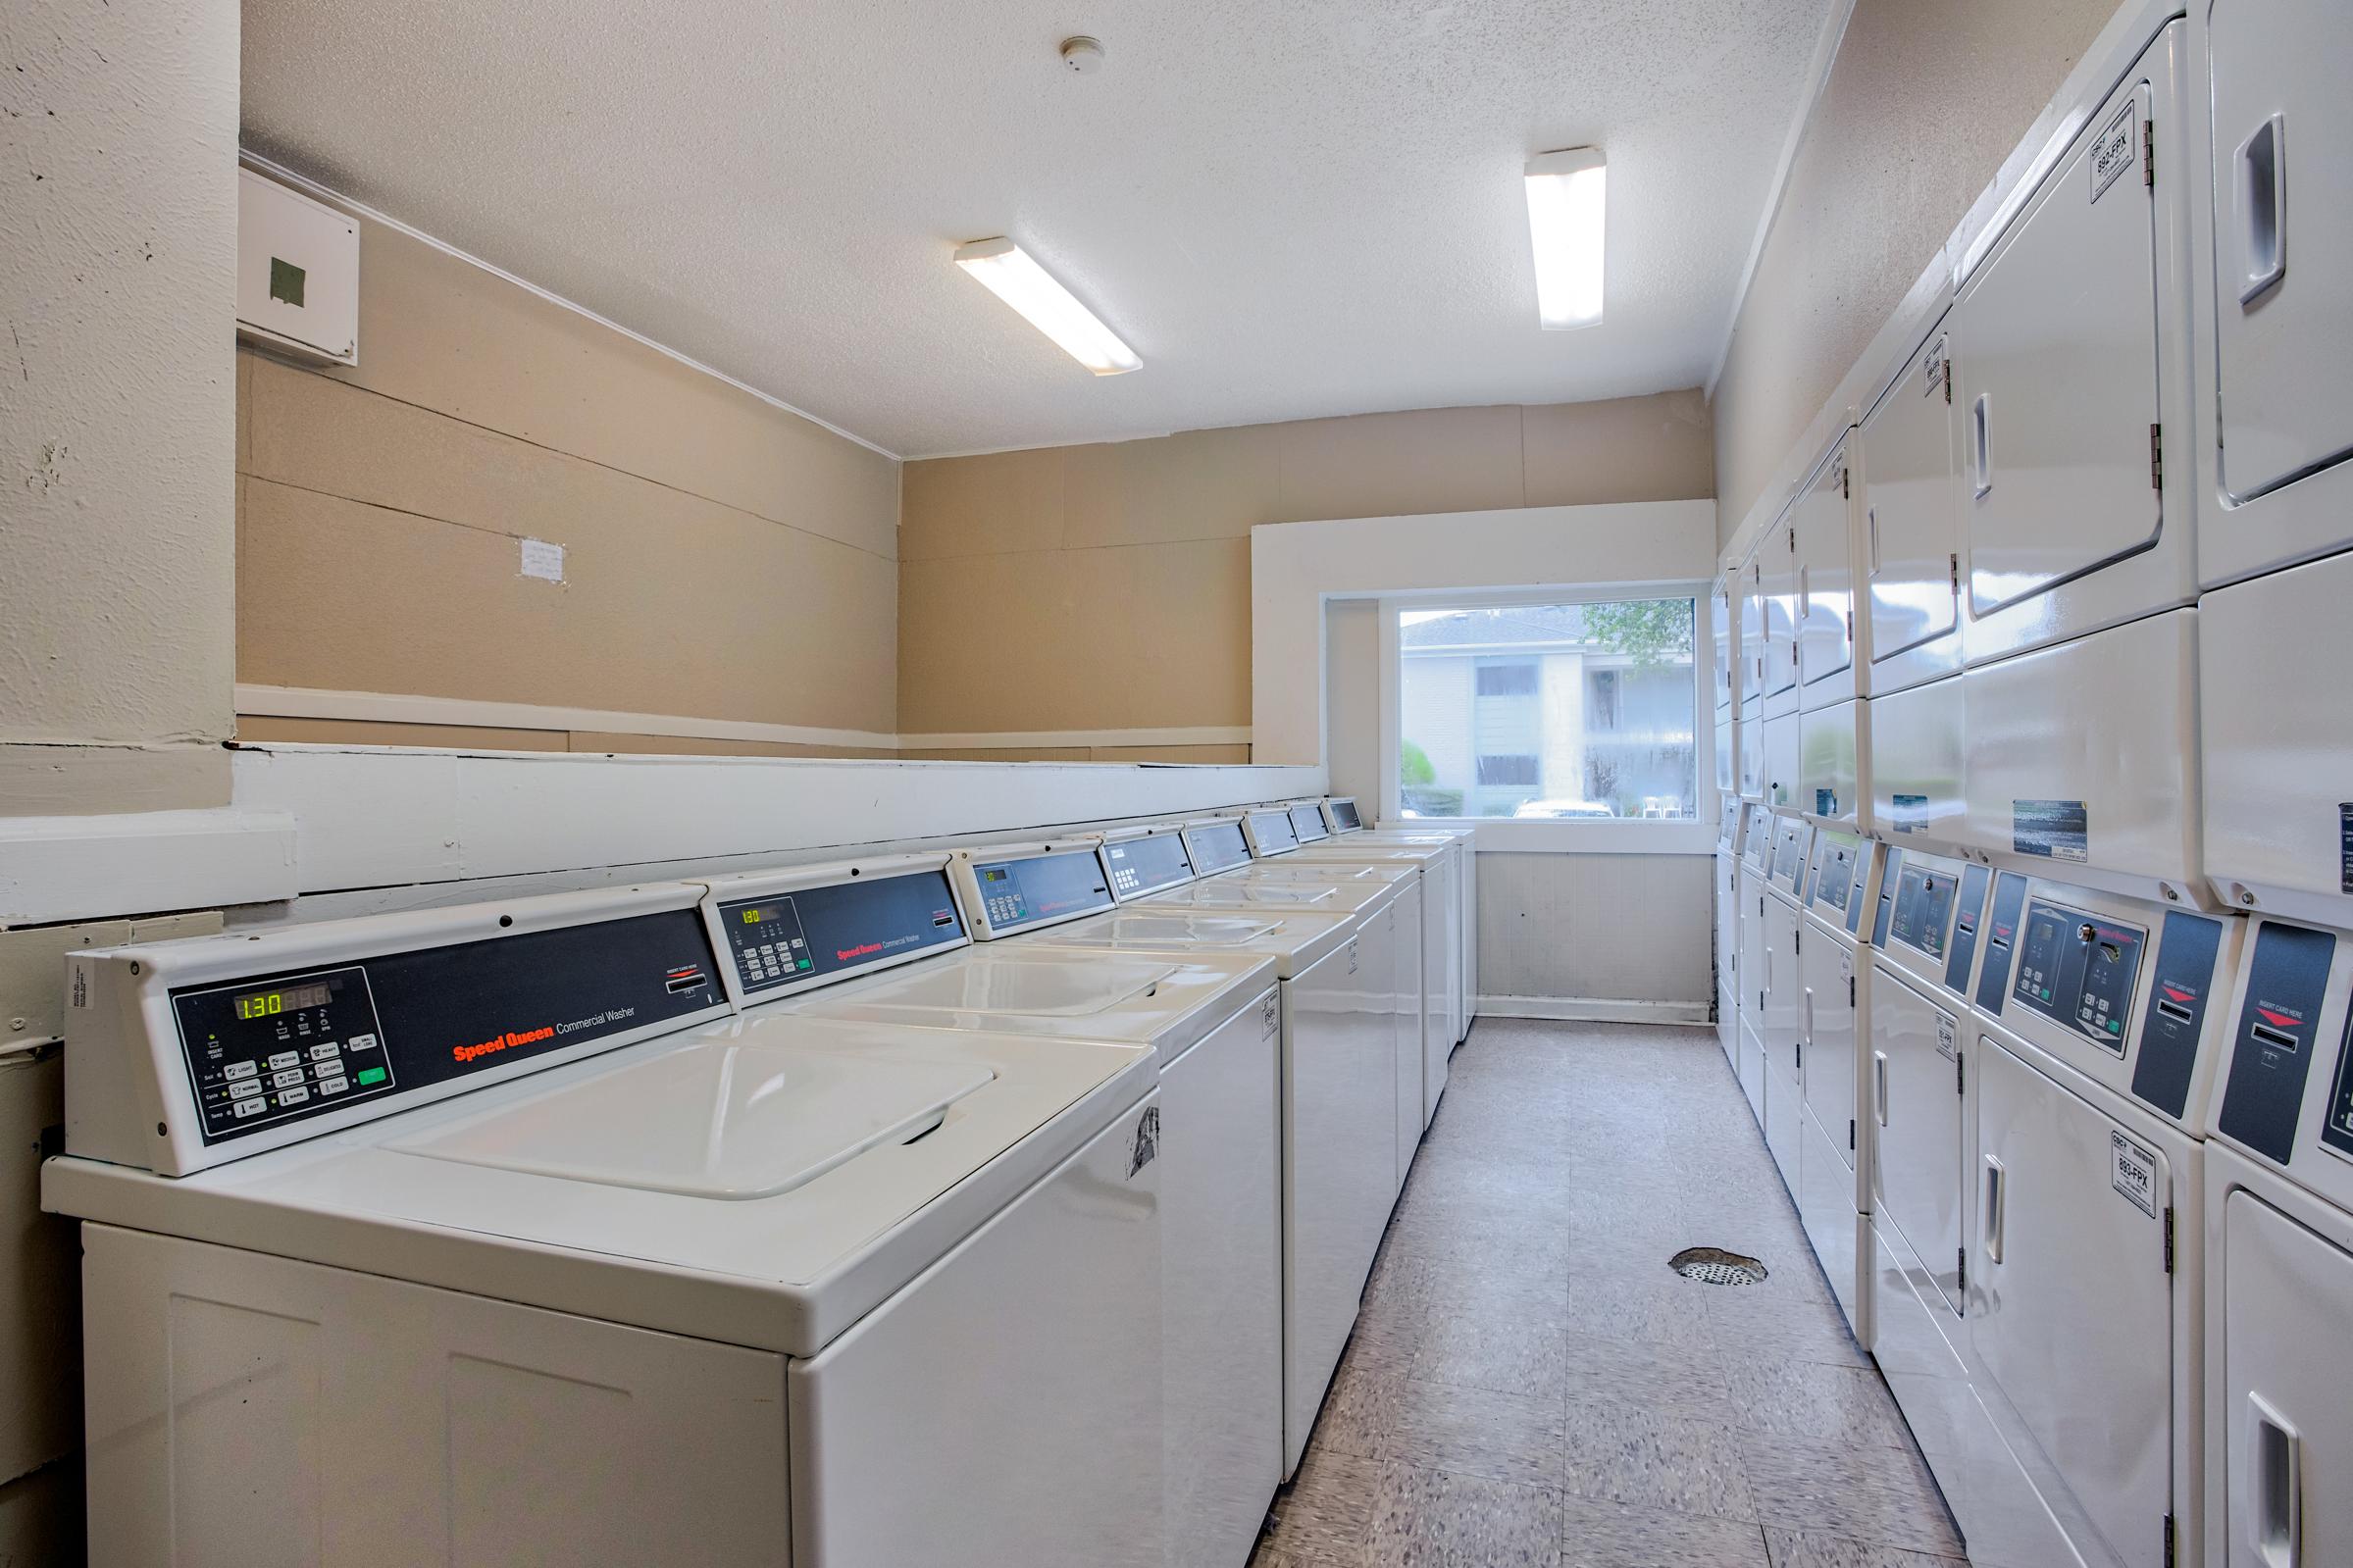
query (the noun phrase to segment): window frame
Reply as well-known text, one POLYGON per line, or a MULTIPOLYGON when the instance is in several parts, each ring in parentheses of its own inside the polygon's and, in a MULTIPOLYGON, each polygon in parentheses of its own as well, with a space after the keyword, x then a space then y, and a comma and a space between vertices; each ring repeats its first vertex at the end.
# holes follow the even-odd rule
POLYGON ((1711 682, 1714 661, 1713 631, 1706 612, 1711 583, 1698 581, 1497 591, 1441 590, 1381 596, 1377 602, 1380 637, 1380 810, 1384 826, 1428 826, 1435 829, 1474 831, 1479 851, 1665 854, 1714 852, 1719 804, 1711 785, 1714 776, 1714 733, 1711 682), (1402 663, 1401 611, 1509 608, 1517 605, 1563 605, 1685 598, 1692 600, 1694 641, 1691 674, 1695 816, 1689 819, 1527 819, 1454 816, 1401 819, 1402 663))

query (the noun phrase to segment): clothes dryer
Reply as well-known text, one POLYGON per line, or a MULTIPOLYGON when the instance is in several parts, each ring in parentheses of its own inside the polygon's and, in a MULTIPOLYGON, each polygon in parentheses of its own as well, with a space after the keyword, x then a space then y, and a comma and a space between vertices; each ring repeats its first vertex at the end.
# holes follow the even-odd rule
POLYGON ((1800 902, 1806 884, 1815 829, 1805 818, 1792 814, 1774 818, 1772 858, 1761 900, 1763 968, 1757 979, 1764 1065, 1764 1125, 1768 1149, 1793 1198, 1803 1189, 1798 1168, 1803 1135, 1804 1100, 1802 943, 1800 902))
POLYGON ((1740 977, 1735 1074, 1761 1130, 1765 1125, 1765 1062, 1763 1039, 1765 991, 1766 888, 1771 876, 1775 819, 1762 807, 1750 802, 1741 859, 1736 877, 1739 903, 1737 971, 1740 977))
POLYGON ((1869 973, 1865 913, 1875 906, 1881 845, 1827 829, 1817 831, 1798 937, 1797 970, 1800 992, 1799 1076, 1804 1106, 1798 1180, 1793 1187, 1801 1221, 1858 1343, 1870 1343, 1868 1156, 1865 1146, 1870 1119, 1860 1115, 1863 1062, 1868 1059, 1869 973))
POLYGON ((1129 955, 1260 954, 1276 961, 1283 1070, 1285 1476, 1294 1472, 1355 1321, 1361 1293, 1394 1202, 1397 1091, 1394 1031, 1387 1019, 1363 1005, 1359 976, 1374 956, 1355 915, 1299 911, 1201 912, 1146 904, 1118 909, 1036 932, 1024 942, 1129 955))
POLYGON ((2353 1561, 2353 1384, 2341 1352, 2353 1339, 2353 933, 2261 916, 2255 920, 2230 1004, 2225 1062, 2218 1088, 2204 1172, 2204 1324, 2205 1561, 2209 1568, 2265 1568, 2353 1561))
POLYGON ((1150 1047, 729 1013, 696 885, 515 900, 74 955, 68 1152, 44 1168, 44 1203, 82 1220, 91 1556, 107 1563, 405 1558, 598 1564, 1160 1562, 1162 1509, 1158 1101, 1150 1047))
POLYGON ((1738 959, 1740 901, 1738 870, 1747 821, 1747 804, 1728 794, 1720 800, 1717 840, 1714 853, 1714 969, 1715 977, 1715 1025, 1718 1041, 1736 1074, 1738 1069, 1738 993, 1740 986, 1738 959))
POLYGON ((2016 1458, 2016 1478, 1979 1478, 1976 1490, 1989 1495, 2030 1485, 2082 1559, 2163 1567, 2199 1559, 2202 1500, 2200 1222, 2208 1101, 2227 1032, 2225 1006, 2246 922, 2037 879, 2027 882, 2006 977, 1988 969, 1975 1014, 1970 1166, 1976 1196, 1965 1289, 1973 1386, 2016 1458))

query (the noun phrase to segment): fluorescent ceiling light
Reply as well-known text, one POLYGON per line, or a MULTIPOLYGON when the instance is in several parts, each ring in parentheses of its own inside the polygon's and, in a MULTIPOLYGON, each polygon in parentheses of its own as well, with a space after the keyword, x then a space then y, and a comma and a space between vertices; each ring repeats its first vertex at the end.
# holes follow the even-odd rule
POLYGON ((1537 281, 1540 323, 1545 329, 1567 329, 1595 325, 1603 318, 1607 170, 1602 150, 1587 147, 1540 154, 1525 166, 1525 186, 1537 281))
POLYGON ((1117 375, 1141 368, 1141 359, 1060 283, 1008 238, 997 237, 962 245, 954 254, 955 262, 1074 358, 1098 376, 1117 375))

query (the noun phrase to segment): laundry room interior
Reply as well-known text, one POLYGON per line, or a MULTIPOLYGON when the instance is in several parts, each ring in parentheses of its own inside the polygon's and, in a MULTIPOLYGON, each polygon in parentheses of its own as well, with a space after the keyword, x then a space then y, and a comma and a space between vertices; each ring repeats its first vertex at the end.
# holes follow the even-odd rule
POLYGON ((2336 0, 1310 0, 1285 7, 428 5, 421 0, 6 0, 0 38, 0 1565, 760 1565, 836 1568, 2345 1568, 2352 1555, 2353 1156, 2353 13, 2336 0))

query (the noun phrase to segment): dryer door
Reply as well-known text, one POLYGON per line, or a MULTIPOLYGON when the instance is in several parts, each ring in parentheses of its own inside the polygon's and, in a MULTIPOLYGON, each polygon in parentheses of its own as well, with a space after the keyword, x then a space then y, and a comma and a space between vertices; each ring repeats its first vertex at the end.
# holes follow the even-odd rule
MULTIPOLYGON (((2342 325, 2353 312, 2353 175, 2341 153, 2353 143, 2353 100, 2342 89, 2353 52, 2342 7, 2331 0, 2225 0, 2213 7, 2211 29, 2214 115, 2214 205, 2223 488, 2240 503, 2343 459, 2353 447, 2353 363, 2342 351, 2342 325)), ((2353 525, 2339 511, 2314 515, 2305 537, 2265 539, 2271 562, 2346 544, 2353 525)), ((2258 570, 2266 558, 2249 551, 2251 558, 2225 563, 2231 571, 2258 570)))
POLYGON ((1804 1098, 1823 1134, 1841 1145, 1845 1164, 1851 1168, 1856 1139, 1854 1122, 1857 1102, 1855 948, 1812 924, 1800 955, 1800 1024, 1805 1053, 1804 1098))
POLYGON ((2160 530, 2160 494, 2152 483, 2152 431, 2159 420, 2155 195, 2144 179, 2142 138, 2153 95, 2138 77, 2101 110, 2069 159, 2056 170, 1964 292, 1955 343, 1956 402, 1962 413, 1969 597, 1977 617, 2030 597, 2150 545, 2160 530))
POLYGON ((1922 996, 1888 967, 1875 968, 1871 992, 1871 1110, 1876 1119, 1874 1198, 1930 1273, 1945 1307, 1958 1317, 1962 1311, 1960 1281, 1963 1212, 1961 1030, 1955 1015, 1922 996))
POLYGON ((1766 1065, 1765 1129, 1768 1146, 1786 1186, 1796 1190, 1802 1127, 1803 1076, 1801 1065, 1802 1000, 1797 909, 1778 895, 1765 897, 1765 964, 1762 1042, 1766 1065))
POLYGON ((2225 1209, 2222 1412, 2226 1448, 2224 1535, 2228 1568, 2276 1568, 2282 1563, 2316 1566, 2353 1561, 2353 1380, 2347 1374, 2341 1347, 2353 1342, 2353 1256, 2243 1190, 2231 1192, 2225 1209))
POLYGON ((1979 1077, 1978 1218, 1971 1255, 1971 1338, 1980 1362, 2120 1562, 2159 1568, 2168 1555, 2152 1523, 2171 1512, 2173 1309, 2164 1218, 2172 1204, 2172 1162, 2158 1141, 2128 1129, 1988 1039, 1970 1064, 1979 1077))

